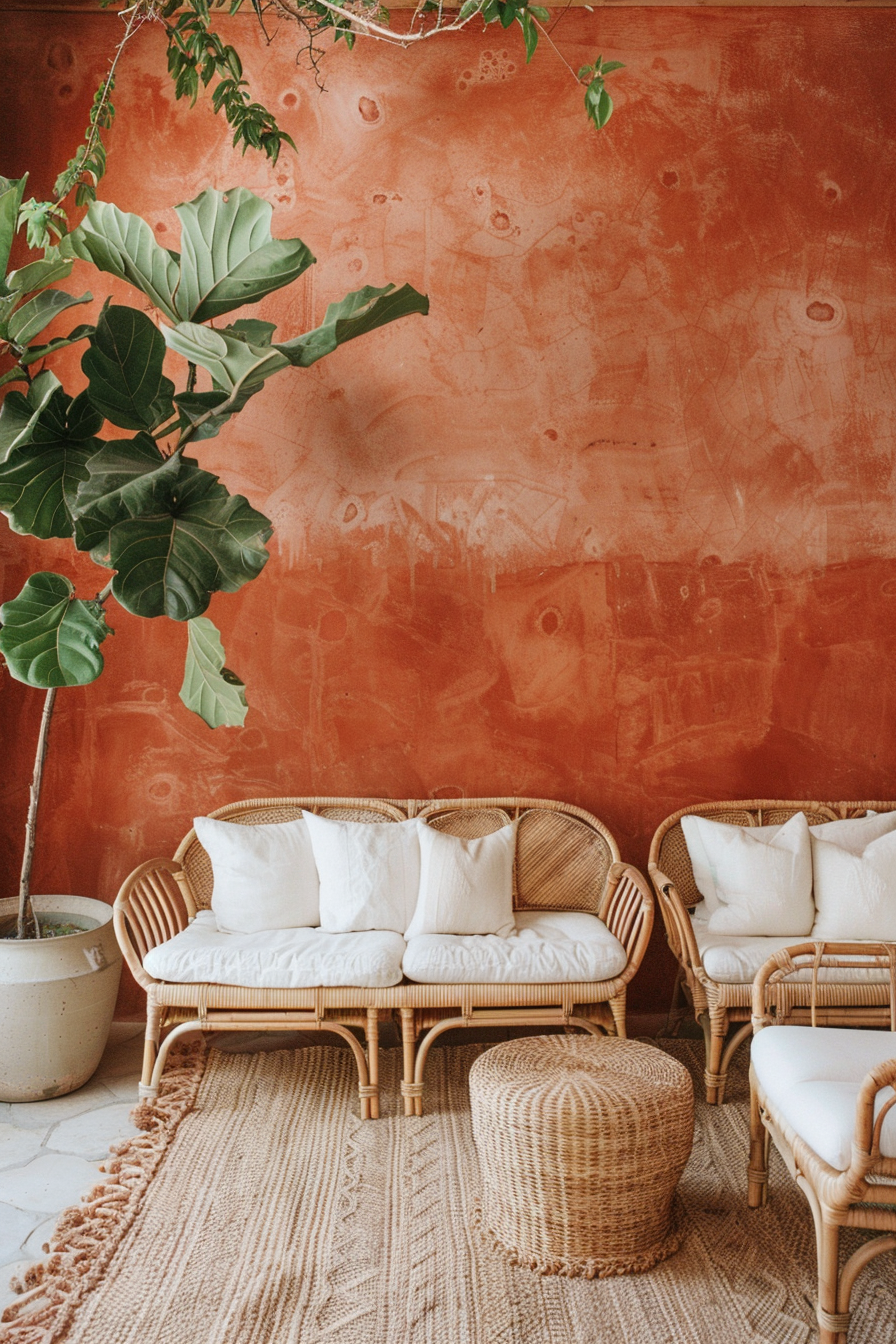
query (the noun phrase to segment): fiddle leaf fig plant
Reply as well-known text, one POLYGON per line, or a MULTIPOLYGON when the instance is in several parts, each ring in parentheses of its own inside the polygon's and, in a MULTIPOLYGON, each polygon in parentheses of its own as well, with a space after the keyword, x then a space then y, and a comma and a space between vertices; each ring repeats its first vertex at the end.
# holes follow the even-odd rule
MULTIPOLYGON (((275 239, 271 233, 272 206, 243 187, 226 192, 211 190, 176 208, 182 227, 182 252, 163 250, 144 219, 95 201, 78 227, 39 259, 0 281, 0 352, 11 364, 0 380, 25 384, 8 390, 0 408, 0 507, 14 531, 40 538, 66 538, 111 575, 95 596, 79 597, 67 576, 43 571, 30 577, 19 595, 0 606, 0 651, 12 676, 47 691, 28 817, 17 935, 39 934, 30 903, 29 877, 47 732, 57 687, 91 684, 104 670, 100 645, 113 633, 104 611, 110 597, 138 618, 166 617, 186 625, 186 655, 181 700, 212 728, 242 725, 248 709, 244 684, 227 666, 220 633, 205 614, 215 592, 234 592, 258 576, 269 559, 270 520, 185 451, 218 433, 275 374, 290 367, 306 368, 344 343, 403 316, 428 312, 428 299, 408 285, 364 288, 329 306, 319 328, 276 342, 276 325, 256 318, 221 319, 295 281, 315 260, 301 239, 275 239), (159 315, 157 322, 140 308, 106 302, 96 321, 36 347, 32 344, 52 319, 92 296, 75 298, 49 286, 68 276, 76 258, 131 284, 159 315), (80 367, 88 386, 72 397, 50 368, 31 366, 65 344, 87 340, 80 367), (199 368, 211 386, 196 388, 199 368)), ((7 264, 26 181, 0 179, 0 260, 7 264)))

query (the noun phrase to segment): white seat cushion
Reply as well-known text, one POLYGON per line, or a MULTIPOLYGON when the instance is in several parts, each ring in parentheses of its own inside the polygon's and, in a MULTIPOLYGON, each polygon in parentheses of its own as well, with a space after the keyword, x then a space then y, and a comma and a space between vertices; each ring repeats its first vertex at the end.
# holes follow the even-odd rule
MULTIPOLYGON (((751 984, 759 969, 770 956, 784 948, 809 939, 790 937, 735 936, 713 932, 706 921, 700 918, 701 910, 699 905, 693 913, 692 926, 703 966, 707 974, 717 983, 730 984, 751 984)), ((888 983, 889 975, 886 969, 860 968, 821 968, 818 981, 888 983)), ((788 980, 811 981, 812 975, 811 968, 799 972, 788 980)))
POLYGON ((318 928, 300 928, 248 934, 221 933, 212 911, 200 911, 186 930, 148 952, 144 960, 145 969, 157 979, 178 983, 210 983, 257 988, 287 989, 324 986, 389 987, 401 982, 401 964, 405 946, 403 938, 392 930, 330 934, 318 928))
POLYGON ((604 981, 622 973, 628 961, 624 947, 596 916, 579 912, 517 911, 515 915, 516 932, 510 935, 420 935, 409 939, 402 966, 407 978, 422 983, 445 984, 488 983, 560 983, 604 981))
MULTIPOLYGON (((776 1110, 821 1159, 837 1170, 845 1170, 850 1165, 858 1092, 867 1073, 877 1065, 896 1056, 896 1033, 870 1030, 775 1026, 761 1030, 752 1041, 751 1060, 758 1082, 776 1110)), ((882 1129, 881 1153, 886 1157, 896 1157, 896 1107, 886 1116, 882 1129)), ((893 1093, 893 1088, 884 1088, 877 1096, 876 1113, 893 1093)))

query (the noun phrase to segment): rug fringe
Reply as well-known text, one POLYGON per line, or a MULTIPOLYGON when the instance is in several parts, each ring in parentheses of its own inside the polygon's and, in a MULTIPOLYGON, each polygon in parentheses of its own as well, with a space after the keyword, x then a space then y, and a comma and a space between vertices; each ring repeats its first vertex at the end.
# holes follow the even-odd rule
POLYGON ((81 1205, 62 1212, 47 1250, 48 1260, 29 1266, 21 1278, 12 1278, 11 1287, 23 1296, 0 1314, 0 1341, 4 1344, 50 1344, 66 1330, 80 1301, 96 1285, 137 1214, 144 1193, 171 1142, 179 1124, 195 1103, 208 1056, 205 1040, 174 1046, 155 1101, 140 1101, 130 1116, 142 1133, 111 1148, 112 1157, 100 1169, 108 1175, 83 1200, 81 1205))

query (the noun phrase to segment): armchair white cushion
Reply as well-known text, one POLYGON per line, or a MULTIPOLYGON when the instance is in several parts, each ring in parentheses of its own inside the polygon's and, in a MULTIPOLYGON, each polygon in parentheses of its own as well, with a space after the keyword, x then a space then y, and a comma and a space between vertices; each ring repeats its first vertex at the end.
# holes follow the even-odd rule
MULTIPOLYGON (((856 1104, 860 1086, 871 1069, 896 1055, 896 1032, 842 1028, 817 1028, 781 1025, 760 1030, 752 1041, 751 1064, 762 1090, 773 1103, 775 1110, 817 1155, 839 1172, 847 1169, 850 1164, 856 1117, 856 1104)), ((887 1114, 882 1127, 881 1152, 884 1157, 896 1157, 896 1107, 887 1114)), ((876 1114, 893 1091, 889 1087, 877 1095, 876 1114)))
POLYGON ((812 897, 812 864, 808 824, 804 813, 798 813, 780 827, 748 828, 709 820, 698 815, 686 815, 681 821, 697 887, 706 902, 709 928, 714 932, 738 935, 803 936, 810 932, 816 915, 812 897))

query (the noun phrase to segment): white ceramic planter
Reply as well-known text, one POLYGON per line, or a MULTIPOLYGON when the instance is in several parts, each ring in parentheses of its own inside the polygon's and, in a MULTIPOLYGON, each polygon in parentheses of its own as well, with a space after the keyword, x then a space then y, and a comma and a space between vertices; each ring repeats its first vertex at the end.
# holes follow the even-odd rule
MULTIPOLYGON (((52 913, 75 922, 96 922, 96 926, 83 932, 44 940, 0 940, 0 1102, 17 1102, 41 1100, 68 1093, 83 1085, 96 1070, 105 1046, 114 1011, 123 959, 113 931, 111 906, 95 899, 73 896, 35 896, 32 903, 40 914, 52 913)), ((0 918, 15 912, 16 900, 0 900, 0 918)))

